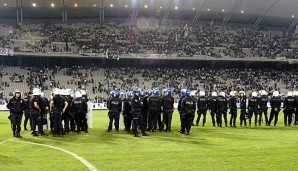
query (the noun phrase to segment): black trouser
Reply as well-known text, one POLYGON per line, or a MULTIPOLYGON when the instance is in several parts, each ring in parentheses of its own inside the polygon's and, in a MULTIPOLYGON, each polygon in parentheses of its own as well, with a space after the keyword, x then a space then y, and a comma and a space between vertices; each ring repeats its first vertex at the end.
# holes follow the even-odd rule
POLYGON ((291 124, 294 111, 294 109, 284 109, 284 125, 286 126, 290 126, 291 124))
POLYGON ((230 113, 231 115, 230 120, 230 124, 229 122, 230 126, 236 126, 237 113, 237 109, 230 109, 230 113))
POLYGON ((30 115, 30 111, 25 111, 24 114, 25 117, 24 122, 24 128, 27 129, 27 124, 29 120, 30 128, 32 131, 32 123, 30 115))
POLYGON ((148 110, 142 110, 142 115, 144 127, 145 130, 147 130, 148 126, 148 110))
POLYGON ((138 131, 138 126, 142 133, 146 132, 145 131, 143 121, 143 119, 141 113, 142 112, 134 112, 132 113, 133 117, 132 130, 134 134, 137 134, 138 133, 137 129, 138 131))
POLYGON ((172 119, 173 111, 172 109, 168 109, 164 111, 163 114, 162 126, 161 127, 163 130, 165 123, 166 125, 166 131, 171 131, 171 127, 172 119))
POLYGON ((71 131, 75 131, 76 127, 75 116, 73 114, 69 116, 71 117, 69 118, 70 122, 70 129, 71 131))
POLYGON ((244 126, 246 126, 247 125, 246 120, 246 109, 241 109, 240 118, 240 125, 242 126, 243 121, 244 122, 244 126))
POLYGON ((66 112, 62 114, 62 119, 64 122, 64 130, 67 134, 70 130, 70 116, 69 112, 66 112))
POLYGON ((123 114, 124 118, 124 122, 125 128, 126 131, 130 131, 132 123, 133 118, 131 113, 124 112, 123 114))
POLYGON ((210 113, 212 121, 213 126, 215 126, 216 120, 215 121, 215 116, 217 116, 215 110, 210 110, 210 113))
POLYGON ((224 118, 225 126, 227 126, 227 112, 225 111, 221 111, 219 110, 217 114, 217 123, 219 127, 222 127, 222 116, 224 118))
POLYGON ((189 132, 190 132, 192 124, 193 124, 194 113, 184 113, 186 114, 182 114, 181 130, 181 132, 186 132, 184 131, 189 132))
POLYGON ((198 110, 197 112, 198 116, 196 122, 197 126, 198 125, 200 121, 201 115, 203 115, 203 126, 205 126, 206 121, 206 117, 207 109, 201 109, 203 110, 198 110))
POLYGON ((112 125, 114 120, 115 129, 118 131, 119 129, 119 123, 120 113, 118 112, 112 111, 114 112, 110 111, 109 114, 109 124, 108 129, 109 131, 112 130, 112 125))
POLYGON ((275 111, 275 110, 276 109, 272 108, 270 113, 270 117, 268 123, 270 125, 273 119, 274 118, 275 118, 274 123, 274 125, 275 127, 278 121, 278 118, 279 110, 275 111))
POLYGON ((268 108, 260 108, 259 111, 259 117, 258 124, 261 125, 262 117, 264 112, 265 119, 265 123, 267 126, 268 122, 268 113, 267 115, 268 108))
POLYGON ((79 113, 75 113, 75 117, 77 128, 77 132, 83 131, 87 131, 88 128, 86 126, 87 124, 86 113, 81 112, 79 113))
POLYGON ((42 114, 38 113, 33 114, 31 115, 32 123, 32 129, 33 133, 36 133, 36 125, 38 128, 38 132, 39 134, 43 134, 44 133, 43 128, 43 124, 42 122, 43 118, 42 114))
MULTIPOLYGON (((151 130, 156 131, 157 129, 158 117, 160 113, 160 111, 156 110, 149 110, 149 122, 148 126, 149 126, 148 130, 151 131, 151 130)), ((159 129, 161 129, 160 127, 159 129)))
POLYGON ((9 118, 11 122, 11 128, 13 132, 13 135, 17 134, 15 133, 20 133, 21 129, 21 125, 22 115, 24 114, 20 113, 11 113, 9 117, 9 118))
POLYGON ((53 134, 56 135, 62 135, 63 128, 62 127, 62 112, 54 112, 53 115, 53 128, 54 126, 53 134))
POLYGON ((257 126, 258 116, 258 112, 257 108, 250 108, 249 111, 249 125, 251 125, 251 120, 254 113, 255 119, 255 126, 257 126))
POLYGON ((161 111, 158 111, 157 117, 158 121, 158 126, 159 130, 162 130, 162 120, 161 111))
POLYGON ((296 107, 295 117, 295 121, 294 125, 298 125, 298 107, 296 107))

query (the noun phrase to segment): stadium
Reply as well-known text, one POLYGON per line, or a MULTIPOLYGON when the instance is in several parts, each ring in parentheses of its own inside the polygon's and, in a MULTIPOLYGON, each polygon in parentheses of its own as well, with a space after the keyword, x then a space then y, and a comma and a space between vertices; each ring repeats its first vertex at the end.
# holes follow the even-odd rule
POLYGON ((294 0, 87 0, 0 0, 0 170, 123 170, 268 170, 296 170, 298 132, 298 3, 294 0))

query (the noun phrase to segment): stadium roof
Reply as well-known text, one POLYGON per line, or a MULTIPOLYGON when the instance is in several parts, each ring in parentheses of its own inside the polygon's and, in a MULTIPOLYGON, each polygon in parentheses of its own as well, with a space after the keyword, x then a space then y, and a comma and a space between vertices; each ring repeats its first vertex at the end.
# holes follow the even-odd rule
MULTIPOLYGON (((272 17, 276 18, 275 22, 284 25, 288 25, 292 21, 298 17, 298 5, 297 0, 65 0, 65 5, 69 10, 69 17, 95 17, 99 15, 97 11, 103 5, 106 11, 106 16, 123 16, 128 15, 128 17, 132 7, 137 7, 143 9, 142 13, 147 14, 151 13, 158 17, 163 15, 164 11, 168 9, 172 11, 170 15, 183 18, 193 18, 193 17, 197 11, 201 11, 201 18, 212 19, 212 15, 227 14, 230 12, 234 13, 230 20, 236 20, 240 21, 244 20, 249 22, 253 22, 257 20, 259 16, 265 15, 265 20, 269 18, 273 22, 272 17), (120 7, 123 10, 119 10, 120 7), (240 16, 246 16, 243 18, 240 16)), ((23 0, 24 18, 44 17, 55 18, 61 17, 61 9, 63 5, 63 0, 23 0)), ((20 7, 21 0, 0 0, 0 18, 11 17, 15 17, 16 13, 14 9, 17 7, 17 2, 20 7)))

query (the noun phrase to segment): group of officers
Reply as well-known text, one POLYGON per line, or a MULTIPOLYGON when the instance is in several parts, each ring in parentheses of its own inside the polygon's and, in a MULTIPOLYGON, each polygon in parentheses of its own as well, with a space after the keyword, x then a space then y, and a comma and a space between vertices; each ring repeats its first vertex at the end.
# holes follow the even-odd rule
MULTIPOLYGON (((203 91, 199 91, 198 98, 194 97, 190 90, 183 89, 178 104, 178 110, 180 117, 180 133, 189 135, 192 126, 198 126, 202 117, 202 126, 205 127, 207 111, 210 110, 211 117, 213 126, 222 127, 224 122, 224 127, 228 127, 228 110, 230 115, 229 127, 236 127, 237 113, 239 107, 240 111, 240 127, 245 126, 251 126, 251 122, 253 117, 255 126, 260 126, 263 122, 266 126, 270 126, 274 118, 274 126, 277 125, 279 112, 283 106, 284 120, 284 126, 298 125, 298 91, 288 92, 287 97, 282 98, 278 91, 274 91, 270 97, 265 90, 251 92, 251 97, 247 97, 244 91, 237 92, 232 90, 227 96, 225 92, 212 92, 210 97, 203 91), (269 102, 271 109, 269 118, 267 113, 269 102), (196 110, 198 117, 194 123, 196 110), (265 119, 263 121, 263 114, 265 119)), ((69 89, 54 89, 51 93, 50 101, 45 97, 39 88, 35 88, 22 99, 22 92, 17 89, 14 93, 14 97, 8 102, 7 107, 10 111, 9 117, 14 137, 21 138, 20 134, 22 117, 25 116, 24 125, 24 129, 27 130, 27 124, 29 120, 31 132, 33 136, 47 136, 43 130, 43 125, 49 125, 53 136, 61 136, 66 135, 71 131, 75 131, 80 134, 82 130, 88 134, 87 113, 87 103, 88 99, 85 90, 78 90, 74 93, 69 89), (50 123, 47 123, 47 113, 50 113, 50 123)), ((108 127, 108 133, 112 130, 114 121, 115 130, 119 132, 119 127, 120 113, 123 112, 125 131, 132 132, 135 137, 139 137, 139 129, 144 137, 149 135, 145 131, 153 132, 160 131, 171 132, 171 128, 174 105, 173 91, 169 88, 164 92, 165 96, 160 96, 160 92, 158 89, 145 91, 142 91, 138 88, 134 88, 132 92, 126 93, 123 102, 120 96, 120 92, 116 90, 111 91, 107 104, 109 120, 108 127)))
MULTIPOLYGON (((265 90, 251 92, 253 93, 248 97, 244 91, 231 91, 227 96, 225 92, 212 92, 210 97, 203 91, 199 91, 198 98, 194 97, 190 90, 183 89, 178 103, 178 110, 180 117, 180 124, 181 122, 179 133, 189 135, 192 126, 198 126, 202 117, 202 126, 204 127, 206 123, 206 118, 207 112, 209 109, 213 126, 224 127, 222 126, 228 127, 228 110, 230 115, 229 126, 232 127, 237 127, 236 123, 237 119, 238 109, 240 109, 240 122, 239 127, 246 126, 251 126, 253 117, 255 126, 261 126, 263 122, 265 126, 270 126, 274 119, 273 125, 276 126, 279 114, 283 107, 284 119, 284 126, 298 125, 298 91, 288 92, 287 97, 283 98, 280 95, 278 91, 274 91, 270 97, 265 90), (272 107, 268 118, 268 106, 272 107), (197 115, 196 123, 195 121, 195 114, 197 110, 197 115)), ((112 91, 107 104, 109 111, 109 121, 108 132, 112 131, 112 122, 114 121, 116 131, 119 131, 119 120, 121 111, 123 112, 125 129, 126 131, 130 131, 132 129, 134 136, 138 137, 138 128, 144 137, 148 135, 145 131, 156 132, 156 130, 170 132, 174 107, 174 100, 171 89, 166 89, 165 96, 161 97, 159 91, 157 90, 142 91, 136 88, 131 92, 126 93, 123 106, 123 109, 119 91, 112 91)))
POLYGON ((69 89, 54 89, 51 93, 51 97, 49 100, 45 98, 43 93, 39 88, 35 88, 29 92, 25 98, 22 97, 22 92, 18 90, 15 91, 13 98, 8 101, 7 107, 10 111, 10 114, 8 118, 11 122, 11 128, 13 132, 13 137, 22 138, 20 134, 21 128, 21 123, 23 115, 25 116, 24 123, 24 130, 28 130, 27 128, 28 120, 30 125, 31 135, 36 136, 47 136, 43 129, 44 124, 49 126, 54 137, 60 137, 67 134, 71 131, 75 131, 80 134, 82 130, 83 131, 88 132, 88 128, 86 115, 87 111, 87 96, 85 90, 79 90, 74 93, 69 89), (49 112, 49 119, 50 123, 48 123, 47 115, 49 112))

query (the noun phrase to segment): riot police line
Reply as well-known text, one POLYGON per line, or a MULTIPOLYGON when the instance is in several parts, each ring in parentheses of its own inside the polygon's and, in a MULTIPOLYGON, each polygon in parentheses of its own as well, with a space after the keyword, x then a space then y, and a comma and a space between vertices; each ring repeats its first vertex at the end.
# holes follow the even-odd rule
MULTIPOLYGON (((282 98, 278 91, 274 91, 270 98, 265 90, 255 91, 248 97, 244 91, 231 91, 227 96, 225 92, 212 92, 210 97, 203 91, 199 91, 197 99, 190 91, 191 90, 183 89, 178 103, 178 110, 180 118, 180 128, 179 132, 182 134, 190 135, 191 126, 199 126, 202 117, 202 126, 205 127, 207 111, 210 113, 213 127, 243 127, 252 126, 252 120, 254 120, 254 126, 261 126, 263 122, 265 126, 277 125, 279 114, 283 106, 284 122, 284 126, 298 125, 298 91, 288 92, 288 93, 286 98, 282 98), (237 120, 238 110, 240 110, 239 125, 236 124, 237 120), (271 108, 269 116, 268 115, 268 102, 271 108), (228 110, 230 115, 230 119, 228 122, 228 110), (195 121, 195 114, 197 111, 197 118, 195 121), (241 105, 238 108, 237 104, 241 105)), ((171 126, 174 107, 174 99, 172 96, 172 89, 167 89, 164 96, 160 96, 159 90, 155 89, 155 90, 142 91, 136 87, 132 92, 128 92, 125 94, 126 98, 123 105, 123 111, 119 91, 111 91, 111 97, 108 101, 109 119, 108 133, 112 130, 112 121, 114 120, 116 131, 119 131, 119 121, 120 113, 123 112, 124 120, 125 130, 128 132, 132 131, 133 135, 138 138, 139 134, 138 129, 144 137, 149 135, 145 131, 154 132, 159 131, 171 132, 171 126)))
MULTIPOLYGON (((298 95, 297 91, 289 92, 283 100, 278 91, 274 91, 271 98, 265 90, 258 91, 254 91, 249 98, 244 91, 237 92, 232 90, 227 96, 225 92, 212 92, 210 98, 204 91, 200 91, 197 98, 192 94, 190 90, 183 89, 178 103, 178 110, 180 118, 180 133, 189 135, 192 126, 199 126, 202 117, 202 126, 205 127, 207 111, 210 113, 213 127, 224 127, 251 126, 254 118, 254 126, 261 126, 264 122, 264 125, 269 126, 277 124, 282 102, 283 102, 284 126, 298 125, 298 95), (237 103, 241 104, 240 107, 239 125, 236 124, 238 111, 237 103), (270 103, 271 109, 269 117, 268 116, 268 102, 270 103), (230 119, 228 124, 228 110, 230 115, 230 119), (195 121, 195 115, 196 111, 198 116, 195 121)), ((10 111, 9 119, 10 119, 14 137, 20 138, 21 122, 24 110, 25 117, 24 124, 24 129, 27 130, 27 123, 30 122, 30 127, 33 136, 46 136, 43 130, 43 125, 48 124, 54 136, 61 136, 66 135, 71 131, 75 131, 80 134, 82 130, 88 134, 88 127, 86 115, 88 99, 85 90, 79 90, 74 93, 69 89, 55 89, 53 90, 49 101, 44 97, 40 89, 36 88, 23 99, 20 91, 16 90, 13 97, 6 106, 10 111), (50 112, 50 123, 46 123, 45 114, 50 112)), ((147 132, 153 132, 160 131, 171 132, 172 119, 174 107, 173 89, 167 89, 164 96, 161 97, 159 89, 142 91, 138 88, 134 88, 131 92, 127 92, 123 101, 120 97, 120 92, 116 90, 111 91, 107 104, 109 121, 107 131, 111 133, 114 124, 115 130, 119 131, 120 114, 123 113, 125 131, 132 133, 135 137, 139 137, 139 133, 144 136, 148 136, 147 132)))
POLYGON ((21 124, 23 113, 25 117, 24 122, 24 130, 31 129, 31 136, 47 136, 43 130, 43 126, 47 125, 54 137, 62 137, 63 135, 67 135, 70 131, 77 132, 79 135, 82 131, 88 134, 87 113, 87 104, 88 98, 85 90, 79 90, 74 93, 69 89, 54 89, 51 93, 50 100, 44 97, 44 95, 39 88, 35 88, 29 92, 25 98, 21 97, 22 92, 17 89, 14 93, 14 97, 8 101, 7 107, 10 111, 10 114, 8 118, 11 122, 11 128, 13 132, 13 137, 22 138, 20 134, 21 128, 21 124), (49 113, 49 118, 50 122, 48 124, 47 117, 47 113, 49 113), (29 122, 29 129, 27 126, 29 122))

